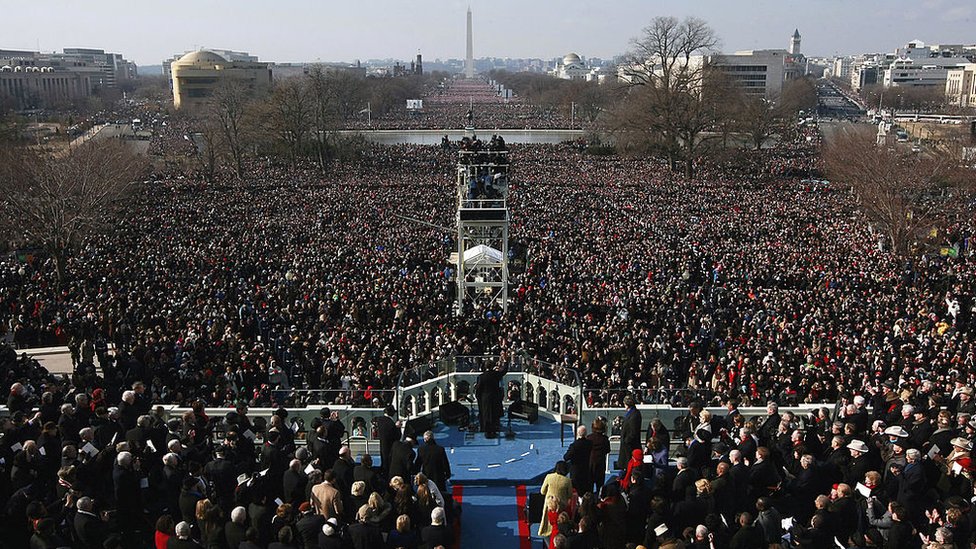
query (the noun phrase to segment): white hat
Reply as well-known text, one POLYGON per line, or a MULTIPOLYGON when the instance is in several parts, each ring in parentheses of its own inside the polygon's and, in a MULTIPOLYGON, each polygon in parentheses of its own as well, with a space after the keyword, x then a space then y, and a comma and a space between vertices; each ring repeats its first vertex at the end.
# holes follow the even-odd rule
POLYGON ((847 448, 857 451, 861 453, 868 453, 869 449, 865 442, 855 439, 850 442, 847 446, 847 448))
POLYGON ((973 446, 972 442, 966 438, 960 437, 956 437, 951 440, 950 443, 953 446, 961 448, 967 451, 972 450, 973 446))
POLYGON ((885 429, 884 434, 901 438, 908 438, 909 434, 902 426, 898 425, 894 425, 885 429))

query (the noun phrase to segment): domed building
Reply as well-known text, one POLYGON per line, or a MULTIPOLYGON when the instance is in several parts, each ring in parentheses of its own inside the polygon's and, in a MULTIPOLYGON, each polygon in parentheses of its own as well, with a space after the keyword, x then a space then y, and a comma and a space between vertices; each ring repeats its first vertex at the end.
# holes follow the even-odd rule
POLYGON ((590 70, 584 63, 578 54, 572 52, 565 55, 561 61, 552 72, 553 76, 563 79, 576 80, 586 80, 590 70))
POLYGON ((229 61, 217 53, 207 50, 198 50, 186 54, 171 63, 171 69, 174 105, 177 109, 198 107, 206 103, 220 85, 229 80, 235 80, 244 83, 254 95, 263 95, 270 90, 272 82, 272 73, 268 63, 245 61, 229 61))

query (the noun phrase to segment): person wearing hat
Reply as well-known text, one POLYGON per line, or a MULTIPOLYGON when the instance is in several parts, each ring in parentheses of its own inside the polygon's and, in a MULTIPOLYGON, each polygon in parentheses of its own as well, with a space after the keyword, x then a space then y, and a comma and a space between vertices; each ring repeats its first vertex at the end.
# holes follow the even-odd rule
POLYGON ((654 533, 657 539, 659 549, 680 549, 684 547, 684 543, 677 539, 667 526, 666 524, 660 524, 654 529, 654 533))
POLYGON ((890 471, 892 467, 896 465, 903 468, 906 464, 907 439, 897 439, 888 446, 887 451, 888 453, 885 460, 884 475, 884 479, 886 483, 890 480, 890 471))
POLYGON ((953 424, 953 417, 947 410, 941 410, 936 417, 935 430, 928 439, 928 446, 925 448, 927 453, 932 446, 938 447, 939 454, 944 457, 952 450, 951 440, 956 437, 958 433, 953 424))
MULTIPOLYGON (((295 524, 295 529, 298 536, 301 541, 300 546, 313 548, 318 547, 319 534, 321 533, 326 520, 323 516, 315 513, 309 501, 304 501, 298 507, 299 514, 298 519, 295 524)), ((339 524, 336 520, 335 525, 339 524)), ((233 548, 233 545, 228 546, 233 548)))
POLYGON ((892 384, 885 384, 884 397, 884 402, 882 406, 883 414, 878 418, 884 420, 886 424, 892 425, 898 423, 901 419, 901 409, 903 405, 896 387, 892 384))
POLYGON ((921 449, 926 447, 934 430, 926 410, 921 408, 915 408, 913 411, 912 423, 908 428, 909 434, 909 438, 913 446, 921 449))
POLYGON ((976 414, 976 401, 973 400, 973 387, 964 384, 956 389, 948 407, 949 412, 954 414, 965 413, 971 415, 976 414))
POLYGON ((863 440, 854 439, 847 445, 851 458, 844 476, 844 482, 850 485, 854 485, 862 480, 867 472, 873 469, 871 460, 869 456, 869 449, 867 444, 863 440))
POLYGON ((946 464, 947 470, 951 473, 955 465, 959 466, 954 468, 958 471, 960 467, 962 470, 958 472, 970 471, 974 468, 971 459, 971 453, 973 446, 971 440, 961 437, 956 437, 951 440, 952 450, 946 457, 946 464))
POLYGON ((317 539, 317 544, 310 545, 306 542, 305 547, 316 547, 320 549, 345 549, 351 542, 348 537, 343 535, 343 532, 337 519, 333 517, 324 521, 318 532, 317 539))

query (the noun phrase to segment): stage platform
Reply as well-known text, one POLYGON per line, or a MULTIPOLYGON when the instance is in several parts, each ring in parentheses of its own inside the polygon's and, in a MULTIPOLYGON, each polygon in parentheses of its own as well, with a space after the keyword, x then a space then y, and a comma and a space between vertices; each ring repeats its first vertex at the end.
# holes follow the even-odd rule
POLYGON ((541 416, 534 425, 521 420, 512 421, 513 440, 504 437, 508 422, 503 420, 503 429, 498 438, 486 438, 483 433, 470 433, 460 430, 455 426, 448 426, 438 421, 432 430, 439 444, 447 449, 453 475, 450 482, 454 484, 477 486, 513 486, 519 484, 539 484, 546 473, 551 472, 556 462, 562 458, 573 437, 570 425, 563 425, 551 419, 541 416), (560 426, 565 429, 565 447, 560 441, 560 426))

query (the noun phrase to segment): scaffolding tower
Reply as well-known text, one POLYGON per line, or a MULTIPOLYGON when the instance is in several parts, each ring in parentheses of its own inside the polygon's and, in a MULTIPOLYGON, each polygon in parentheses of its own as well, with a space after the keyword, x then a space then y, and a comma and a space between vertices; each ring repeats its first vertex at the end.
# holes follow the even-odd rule
POLYGON ((459 152, 457 168, 457 189, 458 197, 457 220, 457 296, 456 311, 459 316, 468 313, 507 313, 509 276, 508 260, 509 250, 508 246, 510 218, 507 203, 509 184, 508 152, 504 148, 504 141, 493 139, 490 145, 483 146, 475 139, 467 141, 459 152))

